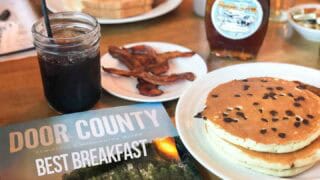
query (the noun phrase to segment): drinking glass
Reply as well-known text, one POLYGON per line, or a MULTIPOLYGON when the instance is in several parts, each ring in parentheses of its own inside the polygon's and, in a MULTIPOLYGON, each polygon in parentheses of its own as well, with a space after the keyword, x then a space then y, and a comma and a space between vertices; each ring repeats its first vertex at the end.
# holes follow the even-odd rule
POLYGON ((100 26, 95 18, 86 14, 78 12, 62 12, 49 15, 49 17, 53 34, 52 38, 48 37, 43 17, 33 25, 32 30, 34 42, 37 52, 44 92, 46 98, 50 106, 60 113, 68 113, 82 111, 89 109, 99 100, 101 92, 100 61, 100 26))
POLYGON ((279 22, 283 22, 287 21, 288 18, 287 11, 290 8, 295 4, 295 0, 270 0, 270 9, 271 7, 270 14, 270 20, 272 21, 279 22))
POLYGON ((204 17, 205 16, 206 0, 193 0, 193 9, 195 14, 201 17, 204 17))

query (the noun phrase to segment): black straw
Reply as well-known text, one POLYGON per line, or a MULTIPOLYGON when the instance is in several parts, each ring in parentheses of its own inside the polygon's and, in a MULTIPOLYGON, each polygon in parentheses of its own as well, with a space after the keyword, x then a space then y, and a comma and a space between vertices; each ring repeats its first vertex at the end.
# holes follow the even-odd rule
POLYGON ((51 28, 49 18, 47 9, 46 0, 42 0, 41 7, 43 16, 44 16, 45 25, 47 32, 48 37, 51 38, 53 37, 51 28))

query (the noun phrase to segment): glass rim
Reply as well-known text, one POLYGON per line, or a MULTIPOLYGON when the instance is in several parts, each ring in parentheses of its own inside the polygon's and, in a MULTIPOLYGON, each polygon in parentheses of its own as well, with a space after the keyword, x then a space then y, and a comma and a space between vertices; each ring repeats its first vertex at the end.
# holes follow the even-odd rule
POLYGON ((100 28, 100 25, 97 19, 94 17, 88 14, 80 12, 68 11, 66 12, 62 12, 54 13, 49 15, 49 19, 54 18, 57 16, 62 15, 62 16, 67 15, 80 15, 92 20, 94 28, 87 33, 79 35, 72 37, 54 38, 53 36, 52 38, 44 35, 36 30, 36 27, 43 23, 44 25, 44 17, 42 17, 32 25, 32 30, 31 30, 35 40, 37 40, 38 39, 34 36, 39 36, 40 38, 44 38, 50 41, 61 40, 70 40, 83 39, 88 36, 92 35, 93 34, 98 32, 100 28))

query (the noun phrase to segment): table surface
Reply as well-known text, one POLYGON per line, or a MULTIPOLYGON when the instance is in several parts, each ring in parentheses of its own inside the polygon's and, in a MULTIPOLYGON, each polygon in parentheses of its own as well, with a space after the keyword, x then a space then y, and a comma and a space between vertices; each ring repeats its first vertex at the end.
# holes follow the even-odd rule
MULTIPOLYGON (((203 18, 194 15, 192 9, 192 0, 184 0, 182 4, 175 10, 161 17, 150 20, 128 24, 116 25, 102 25, 101 54, 106 53, 109 45, 123 45, 129 43, 145 41, 159 41, 179 44, 193 50, 202 56, 206 61, 210 71, 221 67, 244 62, 224 59, 220 59, 210 56, 209 48, 207 43, 203 18)), ((35 119, 50 117, 58 114, 49 107, 44 97, 38 63, 37 62, 37 57, 30 57, 19 60, 0 63, 0 127, 8 124, 29 121, 35 119)), ((305 40, 290 28, 287 24, 271 22, 270 21, 266 37, 256 60, 249 62, 278 62, 296 64, 310 67, 320 69, 319 44, 310 42, 305 40)), ((96 109, 100 108, 134 104, 134 102, 123 100, 104 92, 102 97, 94 108, 96 109)), ((166 108, 168 113, 174 123, 174 113, 177 100, 163 103, 166 108)), ((202 175, 206 179, 219 179, 207 171, 200 165, 198 165, 202 175)), ((29 0, 37 13, 40 13, 39 0, 29 0)), ((312 2, 320 2, 317 0, 297 0, 297 3, 312 2)))

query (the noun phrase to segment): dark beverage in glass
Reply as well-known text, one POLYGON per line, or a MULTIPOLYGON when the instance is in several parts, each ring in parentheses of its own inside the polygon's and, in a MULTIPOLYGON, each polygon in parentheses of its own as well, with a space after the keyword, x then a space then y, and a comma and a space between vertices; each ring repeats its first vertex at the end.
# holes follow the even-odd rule
POLYGON ((82 13, 70 12, 54 14, 50 16, 50 20, 53 33, 53 38, 47 38, 43 20, 41 20, 33 26, 34 43, 36 47, 44 91, 45 96, 51 107, 62 113, 68 113, 82 111, 89 109, 94 106, 100 97, 101 89, 100 64, 100 53, 99 49, 100 33, 100 27, 95 18, 82 13))

